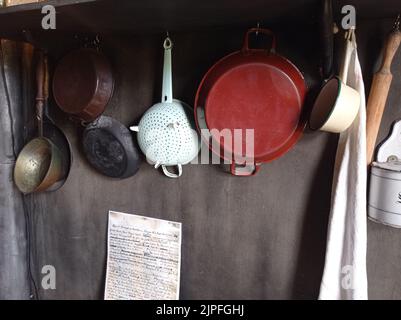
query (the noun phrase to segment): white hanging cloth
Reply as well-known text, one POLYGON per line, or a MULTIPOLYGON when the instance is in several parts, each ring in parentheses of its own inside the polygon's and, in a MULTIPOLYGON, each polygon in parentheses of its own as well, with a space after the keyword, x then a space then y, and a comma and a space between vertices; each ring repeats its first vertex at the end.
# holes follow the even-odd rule
POLYGON ((366 197, 367 179, 366 156, 366 104, 365 91, 361 68, 357 52, 355 36, 353 36, 352 42, 354 50, 351 59, 347 84, 357 90, 360 94, 361 100, 359 114, 351 127, 340 135, 336 157, 333 181, 331 210, 329 222, 328 237, 324 272, 321 284, 319 300, 368 300, 366 259, 367 245, 367 220, 366 197))

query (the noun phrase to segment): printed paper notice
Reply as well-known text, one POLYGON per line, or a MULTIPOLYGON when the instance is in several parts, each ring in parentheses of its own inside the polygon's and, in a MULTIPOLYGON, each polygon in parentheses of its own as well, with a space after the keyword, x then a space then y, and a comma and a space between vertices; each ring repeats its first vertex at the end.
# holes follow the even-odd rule
POLYGON ((177 300, 179 296, 181 253, 181 223, 174 222, 109 211, 108 238, 108 253, 105 292, 105 300, 177 300))

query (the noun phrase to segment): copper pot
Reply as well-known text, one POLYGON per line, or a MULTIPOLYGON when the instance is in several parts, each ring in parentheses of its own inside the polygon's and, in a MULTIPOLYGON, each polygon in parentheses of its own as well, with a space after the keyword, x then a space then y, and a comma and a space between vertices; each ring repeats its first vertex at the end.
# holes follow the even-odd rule
POLYGON ((54 73, 53 82, 53 94, 56 102, 63 111, 84 122, 91 122, 100 116, 104 111, 113 93, 114 87, 114 80, 111 66, 106 57, 97 50, 93 49, 79 49, 68 54, 60 61, 54 73))

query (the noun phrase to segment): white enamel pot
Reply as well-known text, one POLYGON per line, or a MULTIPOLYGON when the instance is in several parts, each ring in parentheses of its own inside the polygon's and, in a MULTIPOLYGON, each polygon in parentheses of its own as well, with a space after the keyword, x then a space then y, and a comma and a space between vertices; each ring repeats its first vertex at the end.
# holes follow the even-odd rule
POLYGON ((354 30, 350 30, 346 36, 345 53, 341 68, 340 76, 333 78, 327 82, 319 94, 316 100, 311 113, 309 121, 309 125, 312 130, 319 130, 334 133, 340 133, 348 129, 354 121, 359 111, 360 103, 360 95, 356 90, 346 84, 351 57, 356 45, 354 39, 354 30))
POLYGON ((170 178, 177 178, 181 176, 183 171, 182 166, 188 164, 196 157, 199 152, 200 146, 199 137, 195 127, 192 110, 186 103, 173 99, 172 88, 172 67, 171 56, 172 42, 168 37, 164 43, 164 57, 163 78, 162 101, 152 106, 143 116, 140 121, 139 125, 130 127, 131 130, 137 132, 138 143, 142 151, 146 156, 148 162, 156 168, 161 167, 165 175, 170 178), (176 167, 175 173, 169 171, 168 167, 176 167))

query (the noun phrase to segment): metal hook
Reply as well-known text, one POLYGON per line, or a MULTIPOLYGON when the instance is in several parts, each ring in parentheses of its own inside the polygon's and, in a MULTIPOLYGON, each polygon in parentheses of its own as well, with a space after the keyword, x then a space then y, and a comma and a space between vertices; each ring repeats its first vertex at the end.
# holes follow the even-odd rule
POLYGON ((165 40, 163 45, 164 49, 169 50, 167 49, 171 49, 173 44, 169 36, 169 31, 166 31, 166 36, 167 36, 165 40))
POLYGON ((349 41, 353 41, 355 37, 355 32, 356 28, 355 27, 351 27, 345 34, 345 39, 349 41))
POLYGON ((163 46, 165 50, 168 50, 172 48, 173 44, 170 38, 168 37, 167 37, 164 42, 163 46))
POLYGON ((95 47, 95 49, 99 51, 100 49, 101 39, 99 34, 96 34, 94 38, 92 44, 93 42, 93 46, 95 47))
POLYGON ((260 22, 257 22, 257 27, 256 25, 257 31, 256 32, 256 36, 258 36, 260 27, 260 22))
POLYGON ((26 41, 34 46, 38 46, 36 41, 34 39, 32 34, 30 30, 23 29, 22 32, 25 39, 25 41, 26 41))
POLYGON ((395 22, 394 26, 394 30, 398 30, 396 31, 400 30, 401 18, 401 14, 398 14, 398 15, 395 22))

